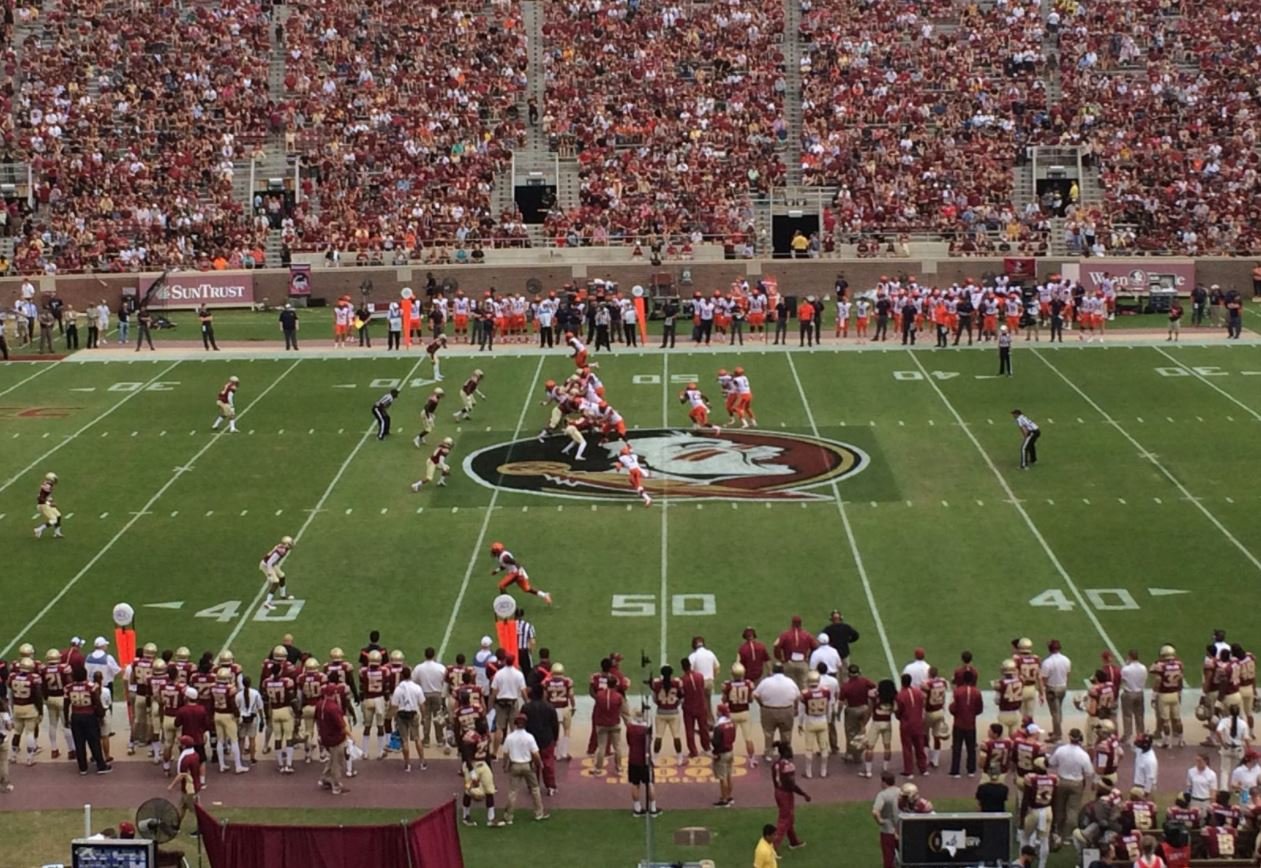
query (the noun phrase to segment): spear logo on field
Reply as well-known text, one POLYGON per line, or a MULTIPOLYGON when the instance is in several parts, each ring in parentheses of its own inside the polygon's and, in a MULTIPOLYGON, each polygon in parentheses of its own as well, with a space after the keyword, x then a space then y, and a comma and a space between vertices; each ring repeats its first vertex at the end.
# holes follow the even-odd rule
MULTIPOLYGON (((630 433, 631 444, 647 471, 644 486, 653 497, 765 501, 827 500, 831 495, 806 490, 857 474, 870 462, 866 453, 848 444, 807 435, 750 429, 724 430, 719 434, 678 429, 636 430, 630 433)), ((527 439, 487 447, 467 456, 463 464, 469 477, 490 488, 583 499, 639 500, 628 484, 626 474, 616 472, 620 440, 598 446, 590 441, 583 461, 561 451, 572 442, 563 435, 551 435, 542 441, 527 439)))

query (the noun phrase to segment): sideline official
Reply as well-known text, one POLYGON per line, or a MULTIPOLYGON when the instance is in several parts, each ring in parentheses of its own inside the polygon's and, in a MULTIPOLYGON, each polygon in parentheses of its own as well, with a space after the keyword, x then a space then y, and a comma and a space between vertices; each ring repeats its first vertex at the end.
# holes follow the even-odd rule
POLYGON ((1036 445, 1040 435, 1040 430, 1037 424, 1017 408, 1012 410, 1011 414, 1021 432, 1022 438, 1020 453, 1020 469, 1027 469, 1037 462, 1037 454, 1036 445))
POLYGON ((372 413, 378 427, 377 440, 383 440, 390 434, 391 420, 388 410, 399 394, 398 389, 391 389, 373 404, 372 413))
POLYGON ((997 342, 999 358, 999 368, 998 375, 1012 376, 1011 354, 1012 336, 1007 326, 1005 325, 1000 327, 1000 331, 997 342))

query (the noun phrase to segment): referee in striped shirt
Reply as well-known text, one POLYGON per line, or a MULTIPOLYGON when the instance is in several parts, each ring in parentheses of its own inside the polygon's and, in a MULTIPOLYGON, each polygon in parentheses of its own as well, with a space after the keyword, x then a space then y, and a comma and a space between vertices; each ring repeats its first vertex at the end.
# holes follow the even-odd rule
POLYGON ((536 646, 536 634, 534 625, 526 620, 524 608, 518 608, 515 613, 517 633, 517 661, 522 672, 528 675, 533 668, 533 651, 536 646))
POLYGON ((390 434, 391 419, 389 413, 389 409, 399 394, 398 389, 393 388, 374 403, 372 410, 372 414, 378 426, 377 439, 383 440, 390 434))
POLYGON ((1027 469, 1037 462, 1036 444, 1040 436, 1040 430, 1037 424, 1018 408, 1012 410, 1011 414, 1021 432, 1022 440, 1020 454, 1020 469, 1027 469))

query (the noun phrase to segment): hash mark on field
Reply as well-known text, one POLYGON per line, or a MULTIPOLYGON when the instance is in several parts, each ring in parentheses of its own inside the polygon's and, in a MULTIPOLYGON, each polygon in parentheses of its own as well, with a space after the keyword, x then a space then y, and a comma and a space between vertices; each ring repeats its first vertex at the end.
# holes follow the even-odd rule
POLYGON ((209 510, 205 513, 205 517, 209 517, 213 515, 214 514, 214 510, 209 510))
POLYGON ((162 437, 166 436, 167 432, 165 430, 161 430, 159 436, 162 437))
POLYGON ((703 509, 703 504, 698 503, 696 506, 696 510, 697 508, 698 510, 703 509))
POLYGON ((1200 422, 1204 422, 1204 421, 1203 417, 1197 415, 1195 418, 1200 422))
POLYGON ((1121 505, 1126 505, 1127 501, 1123 498, 1118 497, 1117 500, 1121 505))
POLYGON ((309 429, 308 434, 310 435, 315 433, 315 429, 314 428, 310 428, 312 429, 309 429))
POLYGON ((928 425, 930 426, 934 426, 935 424, 933 420, 931 419, 928 420, 928 425))
POLYGON ((354 508, 348 508, 344 511, 346 515, 350 515, 352 513, 353 509, 354 508))
POLYGON ((1046 501, 1048 505, 1055 505, 1055 501, 1053 499, 1047 498, 1046 501))
POLYGON ((338 430, 338 434, 343 434, 345 430, 344 428, 339 428, 338 430))
POLYGON ((1090 505, 1090 500, 1087 498, 1082 498, 1082 502, 1086 505, 1090 505))
POLYGON ((250 435, 252 435, 256 432, 254 431, 256 430, 252 429, 247 432, 249 436, 250 435))
POLYGON ((423 506, 417 508, 416 513, 419 514, 423 512, 424 508, 423 506))
POLYGON ((1224 498, 1228 504, 1229 503, 1233 504, 1235 502, 1233 498, 1228 496, 1224 498))
POLYGON ((1164 502, 1158 497, 1153 497, 1153 501, 1157 504, 1161 504, 1164 502))
POLYGON ((285 433, 285 429, 282 428, 277 431, 278 436, 279 435, 283 435, 285 433))
POLYGON ((12 438, 16 440, 19 436, 20 438, 20 433, 14 433, 12 434, 12 438))
POLYGON ((949 505, 948 501, 942 499, 941 504, 944 507, 949 507, 949 505))
POLYGON ((280 516, 283 512, 283 509, 277 509, 275 513, 276 516, 280 516))
POLYGON ((248 514, 248 509, 246 509, 241 511, 240 516, 244 516, 248 514))
POLYGON ((1229 415, 1228 414, 1225 418, 1229 421, 1231 422, 1235 422, 1236 421, 1234 417, 1229 415))
POLYGON ((903 427, 905 426, 905 422, 902 420, 898 420, 898 425, 903 427))
POLYGON ((1144 421, 1142 417, 1136 417, 1136 421, 1139 423, 1143 423, 1144 421))
POLYGON ((1054 424, 1055 420, 1052 418, 1047 418, 1048 425, 1049 424, 1054 424))
POLYGON ((522 511, 523 513, 528 512, 528 505, 522 507, 522 511))
POLYGON ((71 512, 66 515, 67 520, 68 519, 73 518, 75 514, 74 512, 71 512))
POLYGON ((382 508, 380 512, 380 514, 384 515, 388 512, 388 508, 382 508))
POLYGON ((1168 422, 1173 423, 1176 421, 1171 417, 1167 416, 1166 418, 1168 422))
POLYGON ((557 511, 559 512, 563 511, 563 505, 558 505, 557 507, 557 511))
POLYGON ((990 419, 987 419, 987 423, 991 425, 995 424, 994 423, 994 421, 991 417, 990 419))
POLYGON ((99 519, 103 520, 104 519, 108 517, 109 513, 108 511, 101 514, 100 513, 99 519))
POLYGON ((138 431, 132 431, 130 435, 131 437, 135 437, 138 435, 138 431))
POLYGON ((175 510, 171 512, 170 517, 174 518, 178 516, 179 512, 178 510, 175 510))
POLYGON ((1084 419, 1080 417, 1077 417, 1077 422, 1081 424, 1084 424, 1084 419))
POLYGON ((977 499, 976 502, 978 506, 984 506, 984 501, 980 499, 977 499))
POLYGON ((731 506, 734 510, 738 508, 738 503, 732 501, 731 506))
POLYGON ((872 419, 869 423, 870 427, 876 427, 876 421, 872 419))

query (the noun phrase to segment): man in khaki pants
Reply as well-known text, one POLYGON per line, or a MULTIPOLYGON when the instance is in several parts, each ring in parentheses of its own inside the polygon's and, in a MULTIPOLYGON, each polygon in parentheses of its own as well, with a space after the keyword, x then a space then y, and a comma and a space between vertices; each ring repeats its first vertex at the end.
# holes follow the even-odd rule
POLYGON ((510 777, 510 788, 505 820, 508 825, 512 824, 519 787, 523 784, 531 796, 534 808, 534 820, 539 821, 548 819, 550 815, 544 809, 539 777, 542 767, 542 762, 536 739, 526 729, 527 719, 524 714, 517 714, 513 720, 512 730, 506 737, 503 744, 504 756, 503 764, 510 777))
POLYGON ((592 724, 597 734, 597 748, 594 767, 591 774, 596 777, 605 775, 605 758, 611 747, 614 760, 614 773, 620 773, 622 753, 622 722, 628 715, 623 694, 616 688, 607 686, 607 682, 596 693, 592 716, 592 724))
POLYGON ((9 774, 10 752, 10 742, 13 732, 13 721, 11 715, 0 707, 0 794, 12 792, 14 788, 10 781, 9 774))
POLYGON ((346 775, 346 747, 351 734, 342 706, 342 701, 339 683, 330 683, 323 688, 321 699, 316 708, 315 719, 320 743, 326 754, 326 760, 319 782, 321 788, 330 790, 335 796, 349 791, 342 783, 346 775))
POLYGON ((759 704, 764 740, 764 756, 769 763, 774 757, 773 745, 776 741, 791 745, 792 736, 797 707, 801 693, 792 679, 785 674, 784 665, 776 662, 773 667, 772 674, 759 683, 752 694, 759 704))

